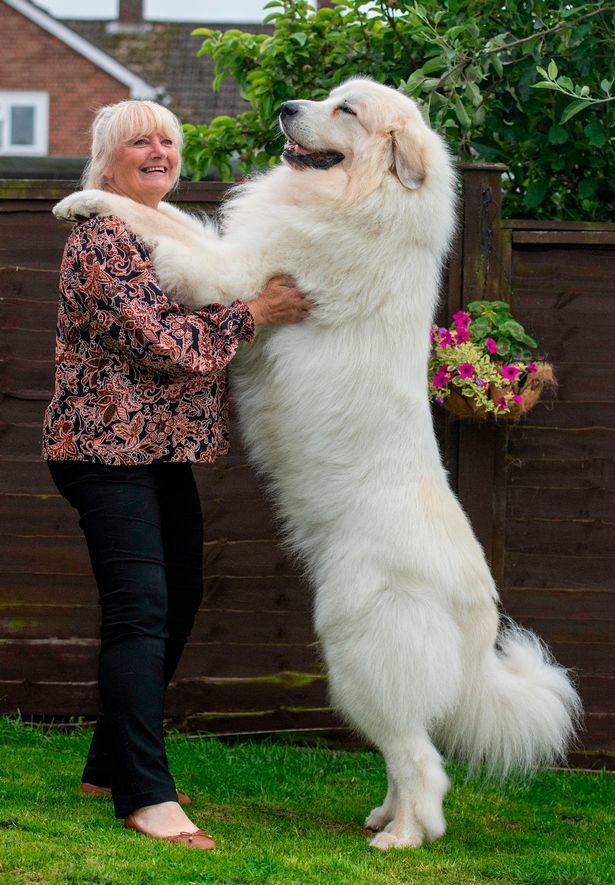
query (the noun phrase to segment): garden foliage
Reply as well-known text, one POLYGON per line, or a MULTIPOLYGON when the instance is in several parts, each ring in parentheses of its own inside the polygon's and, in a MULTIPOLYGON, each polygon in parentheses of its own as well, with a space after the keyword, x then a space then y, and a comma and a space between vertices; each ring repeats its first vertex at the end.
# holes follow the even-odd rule
POLYGON ((235 77, 251 109, 235 118, 219 116, 207 126, 186 125, 186 172, 196 179, 215 173, 228 180, 276 163, 283 143, 277 127, 277 112, 285 99, 320 98, 350 75, 367 75, 404 91, 418 102, 434 128, 443 134, 460 160, 506 163, 504 215, 513 216, 605 220, 612 216, 613 139, 611 135, 613 68, 613 7, 600 0, 509 0, 501 5, 484 0, 424 0, 421 4, 404 0, 333 0, 333 6, 315 11, 307 0, 272 0, 266 20, 274 27, 272 35, 198 29, 204 39, 200 53, 215 59, 215 89, 228 76, 235 77))

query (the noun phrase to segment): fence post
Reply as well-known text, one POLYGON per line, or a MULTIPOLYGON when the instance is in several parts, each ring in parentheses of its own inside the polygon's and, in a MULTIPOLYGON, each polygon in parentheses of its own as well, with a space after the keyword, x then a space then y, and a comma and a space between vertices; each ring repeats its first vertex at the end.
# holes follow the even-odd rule
MULTIPOLYGON (((465 308, 471 300, 485 299, 509 299, 509 252, 501 226, 501 177, 506 167, 499 164, 462 165, 463 194, 462 224, 457 263, 461 283, 449 288, 449 299, 456 289, 459 308, 465 308)), ((481 424, 462 419, 458 424, 456 468, 456 488, 460 500, 491 565, 496 581, 501 585, 503 577, 505 514, 505 426, 489 421, 481 424)))

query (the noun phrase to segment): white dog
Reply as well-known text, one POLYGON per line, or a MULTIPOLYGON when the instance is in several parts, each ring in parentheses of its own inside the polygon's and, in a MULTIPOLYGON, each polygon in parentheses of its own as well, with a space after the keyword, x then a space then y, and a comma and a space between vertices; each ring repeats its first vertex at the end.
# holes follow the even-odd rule
POLYGON ((303 560, 315 591, 315 624, 328 670, 331 697, 337 710, 384 753, 389 783, 386 799, 367 817, 366 826, 378 832, 370 843, 378 848, 418 846, 445 833, 442 802, 449 785, 438 750, 499 773, 551 763, 561 757, 573 733, 580 702, 566 675, 534 635, 499 620, 495 587, 478 542, 447 482, 432 427, 426 379, 430 329, 436 305, 440 275, 454 223, 454 175, 443 141, 426 125, 414 103, 396 91, 364 79, 352 79, 333 91, 325 102, 289 101, 282 109, 281 126, 288 139, 281 166, 240 188, 224 210, 223 237, 167 204, 155 211, 101 191, 84 191, 62 201, 54 211, 62 218, 100 214, 119 215, 152 251, 161 283, 182 301, 193 305, 254 298, 268 277, 284 271, 318 302, 310 317, 299 325, 265 329, 234 361, 234 381, 242 426, 252 459, 268 479, 290 544, 303 560))

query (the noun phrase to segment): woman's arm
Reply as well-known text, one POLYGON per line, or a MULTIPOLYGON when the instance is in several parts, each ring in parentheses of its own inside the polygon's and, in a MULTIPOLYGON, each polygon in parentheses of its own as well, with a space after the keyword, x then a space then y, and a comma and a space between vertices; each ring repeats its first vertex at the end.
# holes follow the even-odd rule
POLYGON ((254 320, 250 311, 243 302, 236 302, 229 307, 214 305, 188 313, 164 294, 153 273, 151 262, 145 259, 132 237, 119 219, 97 217, 86 222, 74 231, 66 256, 69 272, 66 278, 75 297, 82 300, 90 315, 90 331, 109 349, 122 353, 128 360, 145 365, 150 369, 168 374, 186 373, 209 374, 224 369, 233 357, 240 342, 253 338, 254 320), (70 274, 71 263, 77 274, 70 274))

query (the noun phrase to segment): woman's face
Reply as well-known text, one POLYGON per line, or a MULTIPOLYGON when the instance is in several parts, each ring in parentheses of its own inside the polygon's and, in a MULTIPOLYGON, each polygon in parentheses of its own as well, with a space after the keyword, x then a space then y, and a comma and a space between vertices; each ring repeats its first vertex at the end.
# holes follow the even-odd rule
POLYGON ((156 209, 159 202, 174 185, 179 161, 179 153, 172 139, 163 133, 154 132, 148 135, 139 135, 119 147, 111 164, 105 169, 106 189, 129 198, 156 209))

